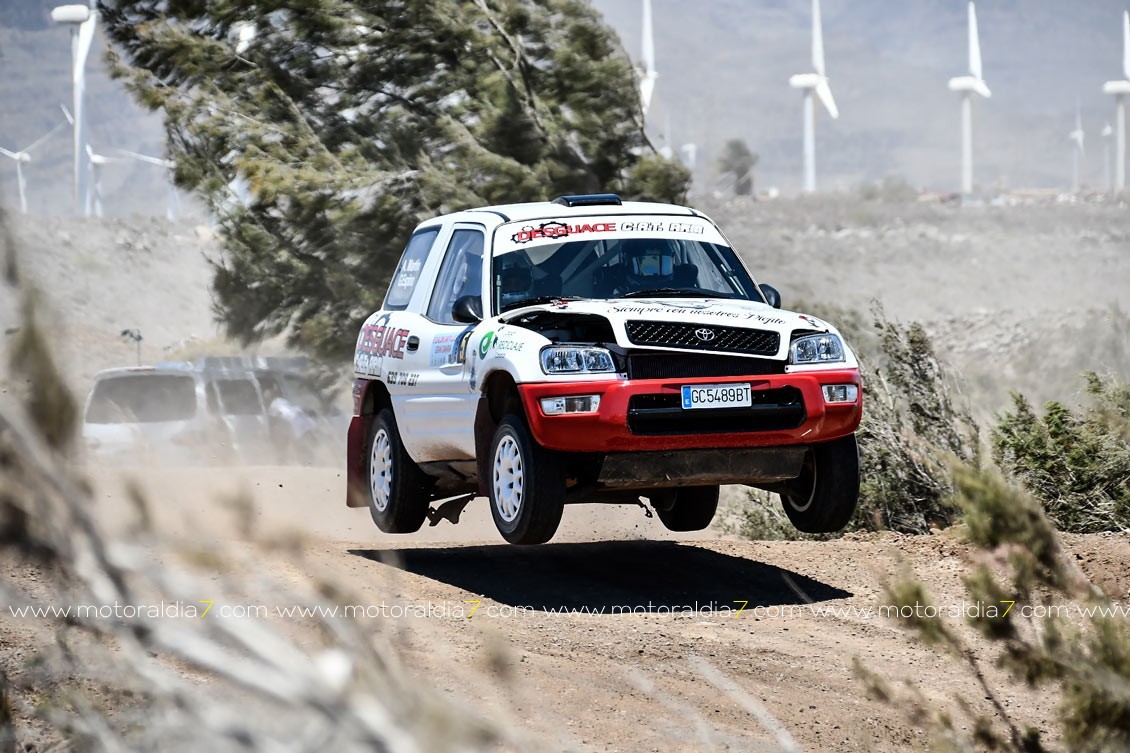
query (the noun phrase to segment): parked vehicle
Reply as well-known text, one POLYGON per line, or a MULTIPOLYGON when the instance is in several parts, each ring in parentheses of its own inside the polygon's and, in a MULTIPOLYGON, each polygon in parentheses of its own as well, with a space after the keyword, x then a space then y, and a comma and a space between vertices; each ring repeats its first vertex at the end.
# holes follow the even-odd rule
POLYGON ((720 484, 747 484, 780 492, 788 518, 802 531, 824 532, 842 529, 856 508, 860 466, 855 436, 862 412, 862 387, 856 358, 833 325, 812 316, 781 310, 778 291, 756 282, 715 223, 694 209, 662 204, 623 202, 615 195, 566 196, 551 202, 486 207, 421 222, 407 243, 382 308, 366 320, 356 341, 354 403, 347 453, 350 506, 367 506, 381 531, 415 532, 429 514, 429 501, 460 494, 488 496, 497 529, 511 543, 536 544, 552 538, 568 502, 638 502, 645 496, 668 529, 683 531, 704 529, 716 514, 720 484))
POLYGON ((320 457, 314 450, 332 435, 341 436, 340 420, 333 424, 333 414, 293 359, 270 359, 238 357, 207 357, 194 363, 182 362, 100 371, 84 408, 83 437, 89 459, 102 463, 184 465, 226 463, 274 464, 280 462, 312 462, 320 457), (280 395, 293 401, 294 410, 315 428, 300 454, 290 443, 282 440, 282 427, 272 423, 270 412, 271 399, 280 395))

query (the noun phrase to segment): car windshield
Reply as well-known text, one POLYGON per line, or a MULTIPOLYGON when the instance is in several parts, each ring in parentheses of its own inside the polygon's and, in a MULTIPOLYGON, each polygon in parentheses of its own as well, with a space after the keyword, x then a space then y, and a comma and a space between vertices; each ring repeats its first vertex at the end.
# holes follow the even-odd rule
POLYGON ((93 424, 146 423, 181 421, 190 419, 196 414, 196 391, 194 379, 190 376, 146 374, 115 377, 99 380, 93 389, 86 413, 86 422, 93 424))
POLYGON ((632 237, 576 240, 505 250, 494 257, 492 279, 495 308, 500 312, 530 303, 561 298, 602 299, 655 296, 678 296, 732 298, 763 301, 754 283, 731 248, 720 243, 669 237, 632 237))

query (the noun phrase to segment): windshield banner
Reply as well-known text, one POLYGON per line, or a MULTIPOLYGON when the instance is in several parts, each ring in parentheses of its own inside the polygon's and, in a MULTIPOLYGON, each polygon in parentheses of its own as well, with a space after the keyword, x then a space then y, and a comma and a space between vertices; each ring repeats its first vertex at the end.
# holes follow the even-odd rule
POLYGON ((496 228, 495 255, 535 246, 568 242, 607 239, 657 237, 696 241, 713 244, 728 245, 712 223, 700 217, 652 215, 617 215, 617 216, 530 220, 506 223, 496 228))

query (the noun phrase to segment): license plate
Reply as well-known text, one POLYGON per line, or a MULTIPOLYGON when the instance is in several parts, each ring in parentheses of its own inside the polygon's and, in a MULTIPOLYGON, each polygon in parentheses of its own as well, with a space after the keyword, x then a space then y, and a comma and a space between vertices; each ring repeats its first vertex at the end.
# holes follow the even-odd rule
POLYGON ((749 383, 740 384, 723 384, 685 385, 681 387, 683 409, 698 409, 748 407, 752 405, 751 387, 749 383))

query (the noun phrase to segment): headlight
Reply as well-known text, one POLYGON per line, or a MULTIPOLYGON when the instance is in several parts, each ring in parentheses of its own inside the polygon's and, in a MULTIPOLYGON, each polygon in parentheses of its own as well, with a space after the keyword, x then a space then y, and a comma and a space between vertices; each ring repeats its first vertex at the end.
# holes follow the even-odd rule
POLYGON ((543 371, 547 374, 578 373, 607 373, 616 371, 615 363, 609 351, 603 348, 591 347, 580 347, 556 346, 544 348, 541 352, 541 363, 543 371))
POLYGON ((791 345, 789 362, 793 364, 806 364, 836 362, 846 361, 842 341, 836 334, 818 334, 800 337, 794 340, 791 345))

